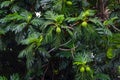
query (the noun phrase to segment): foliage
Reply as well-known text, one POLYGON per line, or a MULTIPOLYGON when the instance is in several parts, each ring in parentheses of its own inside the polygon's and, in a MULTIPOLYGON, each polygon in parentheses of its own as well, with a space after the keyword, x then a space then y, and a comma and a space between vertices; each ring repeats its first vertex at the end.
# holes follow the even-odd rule
MULTIPOLYGON (((9 80, 21 80, 20 79, 18 74, 14 74, 12 75, 11 75, 9 80)), ((5 76, 0 76, 0 80, 8 80, 5 76)))
POLYGON ((120 0, 18 0, 20 1, 14 0, 1 0, 0 7, 0 59, 0 69, 1 75, 0 80, 7 80, 7 78, 11 80, 42 80, 92 80, 116 80, 120 79, 120 72, 119 68, 120 64, 120 25, 119 6, 120 0), (14 65, 16 71, 11 71, 10 63, 14 65), (6 74, 3 69, 5 65, 6 70, 10 70, 11 72, 6 74), (18 73, 11 76, 9 76, 14 73, 18 73), (22 68, 25 71, 21 71, 22 68), (18 64, 21 66, 16 66, 18 64))

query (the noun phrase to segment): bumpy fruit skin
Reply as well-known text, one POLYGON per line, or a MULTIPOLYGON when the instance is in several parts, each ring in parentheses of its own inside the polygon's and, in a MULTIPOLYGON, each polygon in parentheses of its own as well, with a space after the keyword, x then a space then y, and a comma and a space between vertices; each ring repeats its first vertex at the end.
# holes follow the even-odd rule
POLYGON ((72 2, 70 1, 66 1, 66 4, 70 6, 72 5, 72 2))
POLYGON ((87 73, 88 72, 91 70, 89 66, 87 66, 86 69, 87 73))
POLYGON ((56 30, 57 33, 61 33, 61 28, 59 27, 57 27, 56 30))
POLYGON ((87 22, 85 21, 83 22, 82 23, 81 25, 84 27, 87 27, 87 22))
POLYGON ((83 68, 82 66, 80 69, 80 72, 84 72, 85 70, 84 66, 83 68))

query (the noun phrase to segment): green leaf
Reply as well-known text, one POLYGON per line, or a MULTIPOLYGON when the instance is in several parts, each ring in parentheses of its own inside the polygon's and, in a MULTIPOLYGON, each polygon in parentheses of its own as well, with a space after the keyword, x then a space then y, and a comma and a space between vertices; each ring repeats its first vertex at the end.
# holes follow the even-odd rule
POLYGON ((79 65, 83 65, 89 62, 93 61, 91 57, 89 52, 85 52, 81 53, 77 53, 77 54, 74 59, 74 63, 72 64, 79 65))
POLYGON ((20 42, 23 44, 27 44, 26 45, 30 44, 34 42, 37 42, 37 38, 31 38, 33 37, 26 39, 20 42))
POLYGON ((1 3, 1 8, 6 7, 7 7, 13 2, 11 1, 5 1, 1 3))
POLYGON ((29 38, 25 38, 27 39, 21 41, 22 44, 27 45, 34 43, 38 43, 40 34, 35 32, 35 33, 30 34, 28 37, 29 38))
POLYGON ((55 4, 53 7, 53 9, 57 11, 61 11, 62 9, 62 4, 64 4, 62 0, 57 0, 54 2, 55 4))
POLYGON ((3 34, 5 34, 5 31, 0 29, 0 35, 3 34))
POLYGON ((53 40, 53 32, 54 28, 52 27, 50 27, 46 33, 45 39, 46 43, 52 42, 53 40))
POLYGON ((15 31, 15 33, 21 32, 26 26, 28 24, 25 22, 23 23, 14 25, 14 28, 13 26, 12 31, 15 31))
POLYGON ((101 27, 105 27, 104 26, 100 20, 100 18, 99 20, 96 16, 95 18, 90 18, 89 20, 95 24, 96 25, 101 27))
POLYGON ((95 75, 96 79, 105 80, 111 80, 109 76, 109 75, 104 74, 102 73, 98 73, 97 75, 96 73, 96 77, 95 75))
POLYGON ((61 24, 64 20, 64 18, 65 20, 64 15, 58 15, 55 17, 55 21, 59 24, 61 24))
POLYGON ((103 23, 105 26, 108 25, 113 25, 115 20, 119 18, 118 17, 114 17, 110 19, 104 21, 103 23))
POLYGON ((24 17, 23 17, 17 13, 12 13, 14 14, 9 14, 5 17, 1 19, 0 20, 1 23, 6 23, 11 21, 16 22, 16 20, 19 21, 19 20, 23 20, 24 17))
POLYGON ((55 55, 62 58, 67 58, 67 59, 71 57, 72 55, 70 51, 68 52, 69 51, 64 52, 66 51, 62 51, 57 54, 55 55))
POLYGON ((69 22, 73 22, 78 20, 77 17, 69 17, 65 19, 65 20, 69 22))
POLYGON ((10 80, 20 80, 19 74, 14 74, 10 76, 10 80))
POLYGON ((43 21, 39 19, 35 18, 32 20, 31 19, 31 24, 35 26, 39 26, 42 25, 43 21))
POLYGON ((43 56, 44 57, 50 58, 52 56, 43 48, 38 48, 39 54, 43 56))
POLYGON ((32 17, 32 13, 27 11, 23 11, 20 15, 24 18, 22 19, 25 20, 28 24, 30 20, 31 22, 32 17))
POLYGON ((28 46, 23 50, 19 53, 18 57, 21 58, 26 56, 31 55, 32 51, 33 53, 34 44, 32 44, 28 46))
POLYGON ((44 16, 45 16, 46 19, 51 20, 55 20, 55 18, 56 14, 52 11, 47 11, 44 16))
POLYGON ((0 76, 0 80, 9 80, 4 76, 0 76))
POLYGON ((43 22, 42 26, 39 28, 44 31, 48 26, 53 25, 55 24, 51 21, 46 21, 44 22, 43 22))
POLYGON ((108 48, 106 55, 108 59, 112 59, 115 55, 114 56, 113 49, 112 48, 108 48))
POLYGON ((13 12, 16 12, 20 10, 20 7, 16 4, 14 4, 11 8, 12 13, 13 12))
POLYGON ((73 37, 73 32, 69 29, 66 27, 66 31, 70 34, 71 37, 73 37))
POLYGON ((56 23, 61 24, 64 20, 65 19, 64 15, 60 15, 56 14, 52 11, 47 11, 45 14, 45 18, 49 20, 55 21, 56 23))

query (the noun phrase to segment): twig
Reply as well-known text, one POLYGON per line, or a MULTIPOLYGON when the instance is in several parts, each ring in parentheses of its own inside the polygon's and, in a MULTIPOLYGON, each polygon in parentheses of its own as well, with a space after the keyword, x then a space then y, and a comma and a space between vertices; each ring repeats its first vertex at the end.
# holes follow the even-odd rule
POLYGON ((44 72, 43 76, 41 80, 44 80, 45 75, 48 69, 48 67, 47 67, 44 72))
POLYGON ((59 50, 66 51, 71 51, 71 49, 69 49, 59 48, 59 50))
POLYGON ((55 50, 56 48, 55 47, 53 48, 52 49, 48 51, 48 54, 55 50))
POLYGON ((79 21, 75 23, 69 26, 72 27, 78 25, 80 22, 79 21))
POLYGON ((60 47, 65 45, 69 43, 71 40, 69 40, 69 41, 65 43, 60 45, 60 47))
MULTIPOLYGON (((57 48, 53 47, 55 48, 50 49, 48 52, 48 54, 55 50, 57 48)), ((60 45, 60 47, 61 47, 69 43, 71 40, 69 40, 69 41, 65 43, 60 45)))
POLYGON ((43 65, 42 64, 42 68, 48 65, 48 63, 43 65))
POLYGON ((119 29, 112 25, 112 27, 116 30, 120 32, 120 29, 119 29))
POLYGON ((73 30, 74 30, 71 26, 66 27, 70 29, 73 30))
POLYGON ((75 51, 75 50, 78 46, 72 48, 71 49, 59 48, 59 50, 66 51, 75 51))

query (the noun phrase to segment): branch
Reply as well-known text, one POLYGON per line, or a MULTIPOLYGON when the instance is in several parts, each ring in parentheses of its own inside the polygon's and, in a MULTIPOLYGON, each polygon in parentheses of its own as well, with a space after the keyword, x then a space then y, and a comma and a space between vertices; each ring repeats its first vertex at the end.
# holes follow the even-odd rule
POLYGON ((81 22, 77 21, 76 23, 70 25, 70 27, 72 27, 77 25, 81 22))
MULTIPOLYGON (((48 54, 55 50, 57 48, 55 47, 51 49, 48 51, 48 54)), ((69 41, 65 43, 60 45, 60 47, 67 45, 71 40, 69 40, 69 41)))
POLYGON ((112 27, 116 30, 120 32, 120 29, 116 28, 113 24, 112 27))
POLYGON ((59 50, 66 51, 71 51, 71 49, 69 49, 59 48, 59 50))
POLYGON ((44 72, 43 76, 41 80, 44 80, 45 75, 48 69, 48 67, 47 67, 44 72))
POLYGON ((52 49, 48 51, 48 54, 55 50, 56 48, 55 47, 53 48, 52 49))
POLYGON ((69 49, 62 48, 59 48, 59 50, 66 51, 75 51, 75 49, 79 46, 74 47, 69 49))
POLYGON ((63 46, 67 45, 71 40, 69 40, 69 41, 65 43, 60 45, 60 47, 63 46))
POLYGON ((74 29, 70 26, 67 27, 72 30, 74 29))

